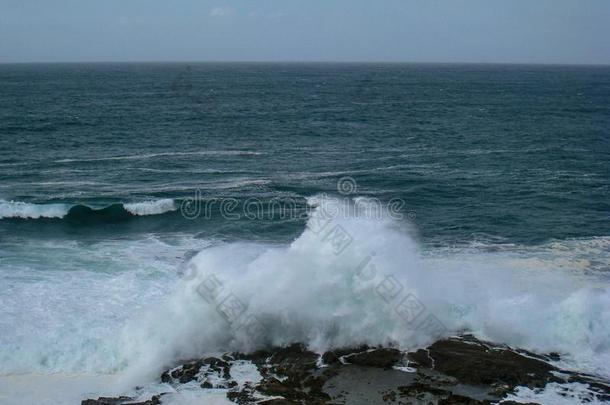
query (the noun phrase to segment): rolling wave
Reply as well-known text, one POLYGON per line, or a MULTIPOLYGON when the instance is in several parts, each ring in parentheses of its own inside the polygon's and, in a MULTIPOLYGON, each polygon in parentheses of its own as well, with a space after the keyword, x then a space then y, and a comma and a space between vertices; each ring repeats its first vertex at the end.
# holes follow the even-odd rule
POLYGON ((128 203, 120 203, 112 204, 102 208, 96 208, 80 204, 73 205, 61 203, 36 204, 17 201, 8 201, 0 200, 0 219, 62 219, 79 222, 89 222, 93 221, 112 222, 118 222, 139 216, 159 215, 177 210, 178 206, 173 199, 161 199, 157 200, 128 203))

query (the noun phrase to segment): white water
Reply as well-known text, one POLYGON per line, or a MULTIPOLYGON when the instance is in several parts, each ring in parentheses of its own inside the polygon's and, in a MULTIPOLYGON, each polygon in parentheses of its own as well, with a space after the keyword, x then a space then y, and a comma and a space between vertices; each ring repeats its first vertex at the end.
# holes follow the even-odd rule
POLYGON ((395 344, 406 349, 421 347, 438 338, 438 329, 415 327, 427 316, 433 315, 445 326, 444 335, 466 328, 482 337, 541 352, 557 351, 566 355, 563 365, 610 377, 610 287, 600 269, 608 269, 610 239, 603 238, 557 243, 535 248, 489 251, 478 249, 421 252, 404 221, 369 218, 340 202, 323 200, 334 218, 321 233, 313 232, 321 222, 322 211, 315 211, 307 229, 290 245, 228 243, 201 250, 181 278, 175 273, 186 250, 206 247, 206 241, 180 240, 172 244, 154 239, 143 241, 119 241, 108 244, 63 246, 57 261, 48 259, 59 247, 40 246, 45 270, 1 267, 3 288, 0 292, 0 383, 17 374, 78 373, 84 375, 121 375, 110 391, 118 395, 133 386, 157 381, 162 369, 174 361, 216 351, 247 350, 269 344, 280 345, 298 341, 307 343, 314 350, 357 344, 395 344), (230 294, 248 307, 244 315, 255 315, 262 326, 258 333, 234 327, 218 314, 217 305, 230 294), (398 302, 408 296, 423 304, 422 316, 409 324, 395 310, 398 302), (338 255, 324 233, 339 224, 354 241, 338 255), (207 303, 196 290, 213 275, 225 286, 218 298, 207 303), (392 275, 403 288, 395 299, 378 293, 392 275), (66 263, 81 263, 66 270, 66 263))
POLYGON ((601 400, 596 397, 594 392, 590 390, 588 384, 576 383, 559 384, 557 383, 550 383, 542 389, 531 389, 527 387, 518 387, 515 393, 507 396, 504 400, 511 400, 520 403, 538 403, 544 405, 564 405, 583 404, 596 405, 607 404, 607 402, 601 400))
MULTIPOLYGON (((335 254, 330 243, 309 229, 289 246, 234 243, 206 249, 194 258, 191 279, 181 281, 168 301, 140 324, 126 330, 132 344, 126 347, 128 353, 141 353, 142 364, 131 363, 135 369, 148 370, 156 364, 201 354, 205 350, 251 349, 268 344, 280 345, 300 341, 319 351, 338 346, 362 344, 396 344, 403 348, 413 348, 428 344, 438 338, 437 330, 417 329, 414 324, 408 324, 394 309, 409 293, 425 306, 422 316, 434 315, 446 328, 445 334, 467 329, 488 339, 542 352, 555 351, 565 353, 574 366, 610 377, 610 289, 607 282, 584 275, 581 268, 565 268, 565 255, 560 255, 560 265, 553 266, 546 251, 538 257, 530 252, 526 257, 512 252, 455 254, 447 256, 421 255, 416 244, 401 225, 388 219, 347 218, 341 215, 345 207, 333 202, 331 208, 340 215, 329 226, 340 225, 353 237, 353 243, 342 254, 335 254), (248 306, 246 314, 256 315, 264 327, 264 333, 254 335, 249 331, 233 327, 217 313, 216 305, 230 293, 248 306), (210 305, 195 290, 212 275, 224 283, 223 295, 210 305), (388 302, 377 292, 386 276, 393 276, 403 288, 399 296, 388 302), (376 275, 369 280, 356 276, 356 268, 374 252, 371 263, 376 269, 376 275), (157 353, 158 359, 143 355, 151 352, 157 353), (161 327, 171 322, 171 328, 161 327)), ((310 221, 311 227, 316 220, 319 210, 310 221)))
POLYGON ((159 200, 147 201, 135 203, 124 204, 125 209, 131 213, 135 215, 143 216, 148 215, 154 215, 161 214, 166 212, 175 211, 177 208, 175 203, 173 199, 163 199, 159 200))
POLYGON ((20 202, 0 200, 0 218, 30 218, 35 219, 43 217, 46 218, 61 218, 67 214, 69 206, 65 204, 35 204, 20 202))
MULTIPOLYGON (((67 215, 71 207, 69 204, 56 203, 40 204, 28 203, 16 201, 10 201, 0 200, 0 219, 5 218, 18 218, 27 219, 50 218, 62 218, 67 215)), ((124 204, 124 208, 129 212, 134 215, 142 216, 163 214, 163 213, 177 210, 177 207, 173 199, 162 199, 158 200, 154 200, 124 204)))

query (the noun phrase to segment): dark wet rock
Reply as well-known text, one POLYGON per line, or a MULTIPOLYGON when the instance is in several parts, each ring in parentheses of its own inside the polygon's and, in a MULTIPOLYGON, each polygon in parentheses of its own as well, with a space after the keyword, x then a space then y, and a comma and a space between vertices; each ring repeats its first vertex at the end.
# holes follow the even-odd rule
POLYGON ((390 349, 375 349, 362 352, 347 356, 345 358, 349 363, 364 366, 372 367, 389 368, 396 364, 403 354, 398 350, 389 348, 390 349))
POLYGON ((258 402, 258 404, 271 405, 299 405, 303 402, 297 402, 284 399, 268 399, 270 400, 265 400, 258 402))
POLYGON ((230 366, 228 362, 222 359, 215 357, 208 357, 204 359, 201 362, 210 366, 210 368, 220 370, 226 368, 230 366))
POLYGON ((590 390, 598 394, 598 399, 602 401, 610 403, 610 383, 601 381, 596 377, 584 374, 579 374, 570 372, 564 382, 575 383, 573 382, 589 385, 590 390))
POLYGON ((557 369, 551 365, 540 360, 526 357, 507 349, 490 347, 481 342, 472 343, 462 341, 458 339, 445 339, 437 342, 425 350, 420 350, 409 356, 419 364, 456 378, 461 382, 476 385, 489 385, 503 383, 509 386, 524 385, 538 387, 542 387, 554 377, 550 372, 557 369))
POLYGON ((437 405, 488 405, 492 403, 489 401, 479 400, 464 396, 460 395, 453 394, 449 394, 446 398, 440 398, 437 405))
MULTIPOLYGON (((299 405, 403 404, 466 405, 488 405, 494 403, 509 405, 515 403, 502 400, 518 386, 541 388, 552 382, 564 383, 577 382, 588 385, 596 400, 610 402, 610 385, 598 377, 559 369, 548 363, 559 358, 558 353, 538 354, 481 341, 466 335, 461 337, 441 340, 424 349, 407 354, 393 348, 370 348, 365 346, 327 351, 321 357, 300 344, 257 351, 249 354, 239 353, 226 354, 220 357, 210 357, 187 362, 162 374, 161 381, 175 386, 198 379, 202 388, 226 389, 227 398, 236 404, 299 405), (249 360, 256 366, 262 377, 261 382, 239 385, 232 379, 231 370, 235 362, 249 360), (320 360, 324 367, 318 367, 320 360), (396 365, 409 368, 392 367, 396 365)), ((83 401, 83 405, 120 405, 133 404, 133 398, 119 397, 83 401)), ((155 397, 138 405, 157 405, 161 403, 160 397, 155 397)))
POLYGON ((513 351, 524 356, 533 358, 546 362, 557 361, 561 360, 561 356, 560 354, 556 352, 552 352, 547 354, 543 354, 535 353, 525 350, 521 349, 516 349, 513 351))
POLYGON ((331 351, 340 357, 352 354, 363 352, 368 350, 372 348, 371 347, 367 345, 360 345, 362 346, 354 347, 346 347, 335 349, 331 351))
MULTIPOLYGON (((251 359, 266 359, 257 363, 264 380, 247 396, 241 397, 242 403, 253 403, 256 399, 253 392, 284 399, 269 399, 268 403, 288 404, 293 403, 320 404, 383 403, 429 403, 443 405, 485 405, 498 402, 519 385, 534 387, 544 387, 547 383, 559 381, 553 373, 557 368, 547 362, 555 357, 514 350, 478 340, 471 336, 438 341, 426 349, 406 354, 392 348, 349 348, 325 352, 321 359, 325 367, 319 370, 316 365, 319 357, 299 344, 255 354, 251 359), (399 371, 392 368, 396 364, 415 368, 414 373, 399 371)), ((579 380, 595 388, 594 381, 581 375, 568 373, 562 382, 579 380)), ((606 388, 601 383, 598 398, 602 399, 606 388)))
POLYGON ((295 371, 311 369, 315 368, 319 357, 319 355, 306 349, 303 344, 295 344, 284 348, 280 348, 269 358, 268 363, 276 365, 277 370, 282 373, 285 374, 295 371))
POLYGON ((210 371, 217 372, 223 376, 223 378, 228 379, 230 378, 230 365, 227 361, 217 358, 213 357, 209 357, 203 360, 203 364, 210 366, 208 368, 210 371))
POLYGON ((299 403, 303 401, 309 404, 322 404, 332 398, 322 390, 327 379, 333 372, 328 370, 322 371, 318 370, 317 365, 320 356, 308 350, 302 345, 297 344, 281 348, 274 349, 267 358, 264 365, 258 365, 263 379, 255 389, 262 394, 268 396, 281 397, 285 400, 299 403))
POLYGON ((270 378, 265 380, 259 385, 258 390, 263 393, 268 395, 275 396, 277 395, 287 397, 299 397, 300 395, 296 392, 294 384, 289 382, 284 383, 276 378, 270 378))
POLYGON ((339 364, 341 363, 340 358, 335 352, 331 351, 326 351, 322 356, 322 363, 326 365, 332 365, 339 364))
POLYGON ((119 397, 112 398, 108 397, 101 397, 96 400, 91 399, 83 400, 80 405, 161 405, 161 395, 156 395, 149 400, 142 402, 133 402, 133 398, 123 396, 119 397))
POLYGON ((203 359, 188 362, 174 369, 166 371, 161 375, 161 382, 166 383, 175 383, 184 384, 197 379, 199 374, 202 373, 202 369, 206 370, 205 374, 216 373, 226 379, 230 379, 230 364, 225 360, 214 357, 208 357, 203 359))
POLYGON ((254 397, 253 397, 251 392, 243 390, 239 391, 231 391, 227 393, 227 397, 229 400, 238 404, 248 404, 253 403, 254 397))
POLYGON ((196 375, 200 372, 201 367, 205 364, 202 360, 195 361, 184 364, 180 367, 170 372, 164 373, 161 378, 163 382, 171 382, 176 379, 179 383, 183 384, 187 383, 196 379, 196 375), (167 373, 169 374, 170 378, 169 379, 167 373))
POLYGON ((80 405, 121 405, 129 401, 132 401, 133 399, 129 397, 122 396, 114 398, 108 397, 100 397, 96 400, 92 399, 83 400, 80 405))
POLYGON ((166 372, 163 372, 160 379, 161 379, 161 382, 165 383, 169 383, 173 382, 173 378, 171 376, 169 371, 164 371, 166 372))
POLYGON ((251 404, 256 402, 255 393, 255 389, 247 382, 241 389, 237 390, 231 390, 227 392, 227 398, 233 402, 240 404, 251 404))
POLYGON ((251 353, 246 354, 246 353, 235 352, 230 355, 237 360, 247 360, 252 362, 257 365, 265 364, 268 358, 272 355, 271 351, 265 350, 258 350, 251 353))

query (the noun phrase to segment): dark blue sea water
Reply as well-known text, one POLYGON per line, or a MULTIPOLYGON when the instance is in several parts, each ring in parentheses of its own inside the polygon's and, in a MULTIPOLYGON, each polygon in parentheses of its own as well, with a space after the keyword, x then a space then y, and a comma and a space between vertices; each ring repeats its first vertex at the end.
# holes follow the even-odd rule
MULTIPOLYGON (((488 237, 521 243, 538 243, 557 238, 603 236, 608 233, 610 153, 610 69, 605 67, 566 67, 461 65, 209 64, 76 64, 72 65, 3 65, 0 69, 0 165, 1 171, 0 196, 3 200, 42 204, 57 203, 95 207, 167 198, 184 199, 201 190, 203 197, 231 196, 237 198, 307 197, 321 192, 336 193, 336 181, 345 175, 355 178, 358 195, 388 199, 404 198, 406 211, 415 213, 417 228, 425 242, 470 241, 488 237)), ((115 224, 108 231, 119 234, 176 231, 195 232, 211 224, 183 220, 178 213, 138 218, 115 224)), ((250 221, 235 228, 215 223, 206 236, 275 239, 298 235, 304 223, 284 224, 273 228, 250 221)), ((0 222, 2 233, 60 237, 78 231, 64 221, 5 221, 0 222)), ((105 225, 97 223, 87 234, 105 225)))
MULTIPOLYGON (((608 335, 610 247, 610 67, 569 66, 356 64, 174 64, 64 64, 0 65, 0 367, 0 377, 28 373, 77 373, 113 375, 138 363, 115 336, 134 336, 126 327, 147 318, 153 303, 173 302, 171 315, 145 324, 158 331, 170 317, 192 333, 188 320, 204 315, 184 315, 176 304, 184 263, 203 249, 205 268, 225 272, 309 271, 340 268, 340 263, 308 239, 306 224, 315 208, 312 199, 401 202, 393 223, 365 219, 346 224, 356 242, 386 252, 379 266, 394 274, 402 264, 425 263, 404 273, 449 329, 464 328, 529 348, 562 350, 573 356, 575 364, 590 364, 592 372, 609 372, 593 360, 610 358, 608 335), (184 216, 185 203, 201 203, 230 199, 239 218, 227 218, 216 205, 208 215, 184 216), (448 269, 451 275, 434 273, 438 293, 420 278, 429 269, 448 269), (242 214, 252 200, 263 206, 264 218, 252 219, 242 214), (459 321, 442 312, 444 299, 464 310, 459 321), (518 272, 520 281, 506 287, 504 276, 518 272), (463 293, 467 288, 495 293, 488 297, 463 293), (349 181, 348 193, 337 189, 338 181, 349 181), (274 249, 288 249, 283 259, 276 258, 274 249), (398 228, 410 235, 403 240, 393 233, 398 228), (278 200, 283 202, 281 211, 269 209, 278 200), (455 281, 463 271, 465 284, 455 281)), ((348 324, 356 319, 318 319, 320 308, 298 321, 303 305, 333 283, 313 274, 317 283, 295 308, 281 301, 290 295, 269 295, 303 329, 327 323, 348 324)), ((364 321, 349 336, 382 330, 379 340, 396 339, 396 330, 364 321)), ((248 277, 247 284, 262 292, 281 272, 260 281, 248 277)), ((139 343, 137 360, 160 352, 152 342, 149 348, 139 343)), ((338 302, 365 312, 345 294, 338 302)), ((157 340, 169 347, 178 337, 165 335, 157 340)), ((264 317, 271 310, 259 302, 258 312, 264 317)), ((145 342, 157 341, 146 333, 145 342)))

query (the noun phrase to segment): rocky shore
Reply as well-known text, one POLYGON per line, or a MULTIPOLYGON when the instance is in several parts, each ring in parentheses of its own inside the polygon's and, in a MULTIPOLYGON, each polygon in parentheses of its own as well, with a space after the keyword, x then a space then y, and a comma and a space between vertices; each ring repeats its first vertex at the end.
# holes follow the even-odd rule
MULTIPOLYGON (((438 341, 427 348, 413 352, 403 352, 393 348, 380 348, 362 347, 330 351, 321 355, 308 350, 301 344, 250 353, 232 353, 217 357, 209 357, 186 362, 164 372, 159 380, 174 391, 185 385, 202 390, 222 390, 230 401, 239 404, 291 405, 296 404, 320 405, 325 404, 423 404, 444 405, 449 404, 472 405, 501 403, 507 405, 524 402, 514 395, 521 390, 540 394, 548 386, 561 386, 566 388, 558 394, 570 402, 610 403, 610 384, 594 376, 562 370, 550 364, 560 359, 560 354, 540 355, 482 341, 468 335, 438 341), (256 377, 244 376, 244 369, 254 370, 256 377), (578 397, 568 387, 580 387, 578 397)), ((103 398, 83 400, 81 405, 151 405, 164 404, 164 393, 139 402, 129 397, 103 398)))

